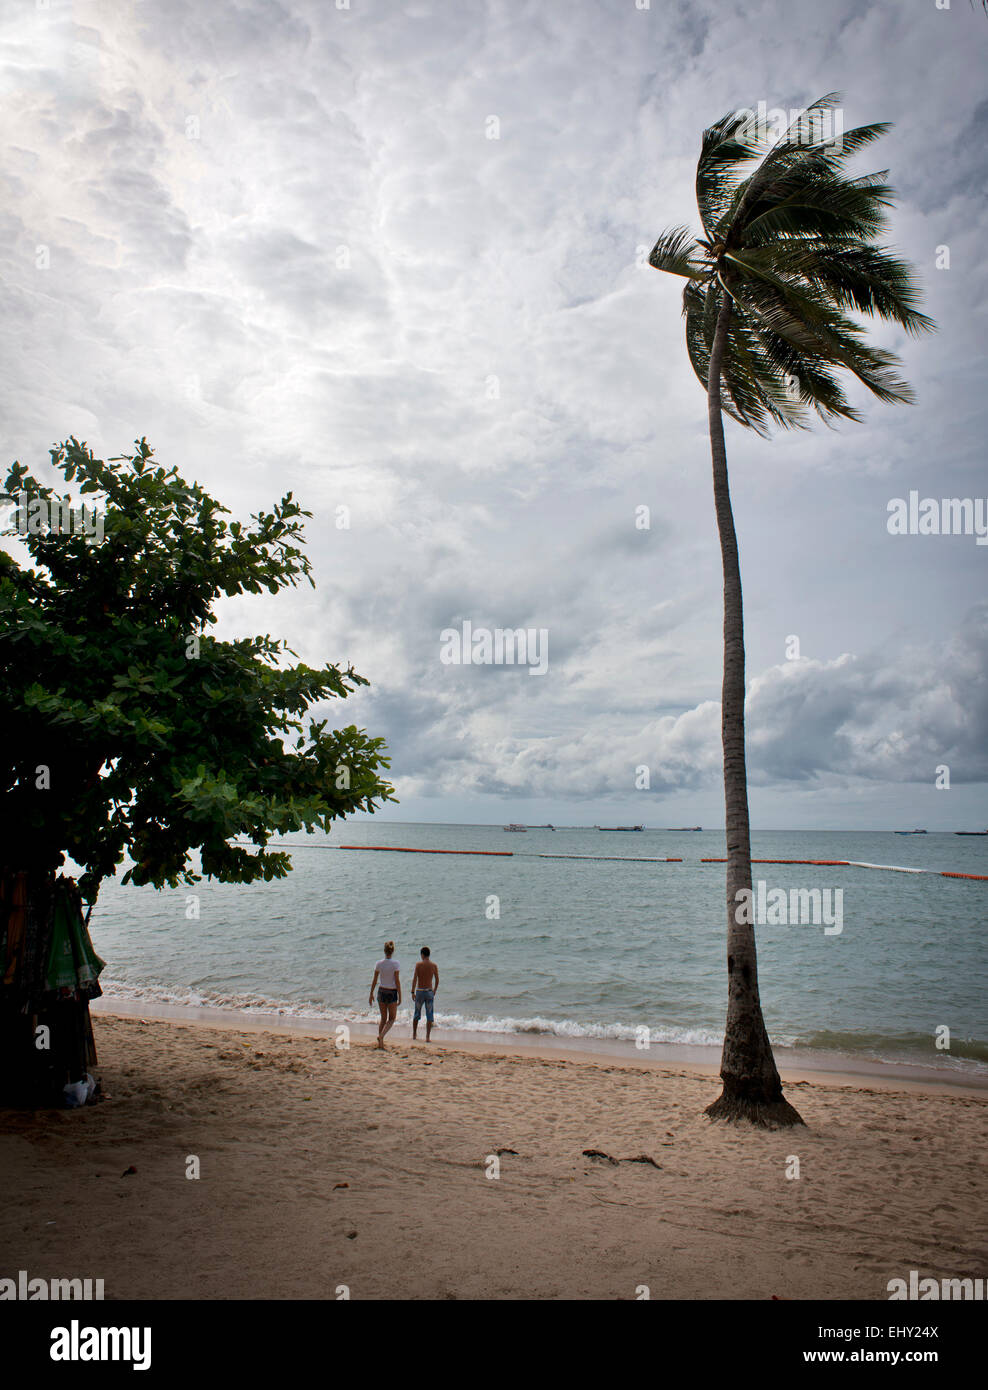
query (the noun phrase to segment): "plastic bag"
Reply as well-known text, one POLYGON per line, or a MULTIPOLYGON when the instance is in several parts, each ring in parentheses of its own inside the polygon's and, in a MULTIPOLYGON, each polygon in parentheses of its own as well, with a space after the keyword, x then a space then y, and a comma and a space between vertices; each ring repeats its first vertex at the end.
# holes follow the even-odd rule
POLYGON ((75 1108, 85 1105, 95 1092, 95 1081, 90 1074, 86 1073, 84 1079, 73 1083, 67 1083, 63 1088, 64 1103, 67 1108, 75 1108))

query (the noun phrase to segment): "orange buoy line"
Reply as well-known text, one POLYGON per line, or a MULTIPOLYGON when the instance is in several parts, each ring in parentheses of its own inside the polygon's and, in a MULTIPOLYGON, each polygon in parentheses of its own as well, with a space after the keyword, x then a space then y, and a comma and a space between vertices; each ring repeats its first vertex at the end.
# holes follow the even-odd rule
MULTIPOLYGON (((545 859, 586 860, 598 861, 619 862, 680 863, 684 861, 680 858, 649 857, 629 856, 595 856, 539 853, 536 857, 545 859)), ((532 857, 522 852, 520 857, 532 857)))
MULTIPOLYGON (((467 855, 495 857, 534 857, 550 859, 621 862, 684 863, 682 857, 608 856, 535 853, 529 851, 457 850, 375 845, 326 845, 282 844, 276 848, 288 850, 304 849, 347 850, 363 850, 385 852, 467 855)), ((802 859, 752 859, 751 864, 772 864, 858 867, 916 874, 925 874, 965 880, 988 882, 988 875, 868 863, 864 861, 802 859)), ((726 858, 705 858, 697 861, 704 864, 725 864, 726 858)))
MULTIPOLYGON (((752 859, 751 864, 801 864, 821 866, 836 866, 857 867, 915 874, 923 874, 988 882, 988 875, 982 875, 899 866, 875 864, 862 861, 771 859, 752 859)), ((700 863, 727 863, 725 858, 703 858, 700 863)))
MULTIPOLYGON (((854 861, 828 860, 778 859, 752 859, 750 863, 779 864, 800 864, 834 866, 848 866, 854 861)), ((700 863, 727 863, 726 858, 702 858, 700 863)))
MULTIPOLYGON (((684 863, 682 857, 663 857, 578 855, 486 850, 458 850, 376 845, 283 845, 284 849, 314 848, 409 853, 460 855, 494 857, 537 857, 543 859, 577 860, 603 862, 684 863)), ((772 864, 859 867, 917 874, 930 874, 951 878, 988 882, 988 875, 868 863, 863 861, 803 859, 752 859, 751 864, 772 864)), ((725 864, 726 858, 705 858, 698 860, 704 864, 725 864)))
POLYGON ((343 850, 362 850, 435 854, 476 855, 507 857, 513 857, 514 851, 432 849, 411 847, 364 845, 341 845, 336 847, 343 850))

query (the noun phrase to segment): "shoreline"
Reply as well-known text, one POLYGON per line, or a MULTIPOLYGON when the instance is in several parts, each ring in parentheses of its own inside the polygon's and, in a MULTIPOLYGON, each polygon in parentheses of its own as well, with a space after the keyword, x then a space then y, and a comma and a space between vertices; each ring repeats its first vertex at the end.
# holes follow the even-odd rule
MULTIPOLYGON (((720 1047, 653 1042, 648 1049, 637 1049, 633 1043, 613 1039, 569 1038, 546 1034, 486 1033, 480 1036, 472 1030, 437 1029, 432 1042, 426 1045, 422 1037, 414 1044, 405 1024, 395 1026, 388 1047, 409 1046, 428 1054, 432 1050, 489 1056, 493 1054, 611 1066, 617 1063, 642 1071, 660 1070, 710 1078, 719 1075, 720 1047)), ((988 1077, 964 1077, 940 1068, 777 1047, 772 1048, 783 1084, 833 1086, 919 1092, 933 1095, 952 1094, 988 1098, 988 1077)), ((89 1005, 93 1016, 164 1021, 215 1029, 269 1033, 324 1039, 345 1022, 353 1038, 374 1039, 376 1024, 256 1011, 138 1001, 103 996, 89 1005)))

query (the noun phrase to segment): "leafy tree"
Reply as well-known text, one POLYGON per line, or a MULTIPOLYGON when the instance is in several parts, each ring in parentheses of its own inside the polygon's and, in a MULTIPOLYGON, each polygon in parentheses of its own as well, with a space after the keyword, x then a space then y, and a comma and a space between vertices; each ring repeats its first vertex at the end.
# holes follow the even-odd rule
POLYGON ((310 562, 301 549, 304 511, 290 494, 243 525, 199 486, 156 464, 146 440, 135 441, 134 455, 101 461, 73 437, 51 450, 51 461, 97 517, 103 534, 86 535, 77 514, 70 532, 58 496, 15 461, 5 481, 7 496, 24 503, 7 529, 29 527, 24 537, 32 568, 0 550, 0 701, 5 712, 2 867, 6 876, 27 871, 37 920, 44 921, 56 872, 69 856, 84 868, 78 886, 90 904, 127 854, 133 861, 123 880, 159 887, 197 881, 190 854, 198 850, 203 875, 228 883, 282 878, 292 869, 289 855, 268 845, 275 833, 329 828, 334 819, 395 798, 380 773, 389 766, 382 741, 351 725, 334 731, 304 715, 313 704, 347 695, 368 682, 350 667, 286 664, 287 645, 266 635, 222 642, 208 632, 219 596, 276 592, 311 576, 310 562))
POLYGON ((828 139, 828 115, 841 99, 833 92, 811 105, 771 147, 745 112, 730 113, 703 133, 695 191, 704 236, 695 240, 685 227, 661 234, 649 258, 653 267, 684 277, 683 307, 687 353, 707 396, 715 505, 721 549, 724 596, 724 656, 722 726, 728 864, 726 874, 728 1005, 721 1069, 723 1093, 705 1112, 712 1117, 770 1125, 802 1123, 784 1096, 760 1009, 754 927, 746 910, 752 887, 744 728, 745 679, 742 595, 738 548, 730 497, 722 413, 765 436, 770 425, 804 427, 813 411, 824 420, 861 418, 842 391, 836 372, 847 371, 883 402, 909 402, 914 398, 893 353, 867 345, 863 328, 846 310, 893 321, 910 334, 935 326, 915 308, 917 294, 908 265, 874 242, 886 225, 885 209, 894 199, 884 172, 850 177, 843 162, 887 131, 888 124, 869 124, 828 139), (756 157, 759 165, 745 176, 744 169, 756 157))

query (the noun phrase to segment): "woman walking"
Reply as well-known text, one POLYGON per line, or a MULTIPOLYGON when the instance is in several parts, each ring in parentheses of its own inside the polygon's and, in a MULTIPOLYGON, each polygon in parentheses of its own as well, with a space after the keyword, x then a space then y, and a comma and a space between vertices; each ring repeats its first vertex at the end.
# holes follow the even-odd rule
POLYGON ((377 1047, 383 1049, 385 1045, 383 1039, 394 1024, 398 1007, 401 1002, 400 963, 394 958, 395 942, 387 941, 384 945, 385 958, 377 962, 371 986, 369 1002, 372 1006, 374 999, 374 989, 380 979, 377 997, 380 1009, 380 1021, 378 1034, 377 1047))

